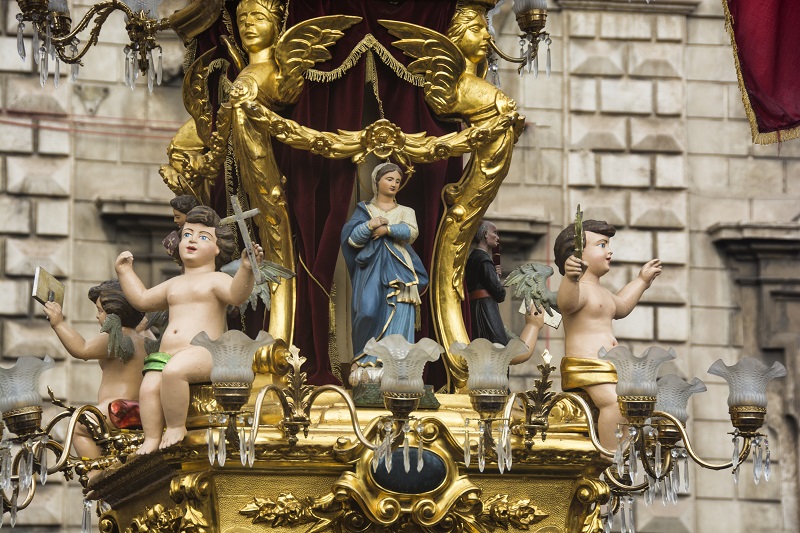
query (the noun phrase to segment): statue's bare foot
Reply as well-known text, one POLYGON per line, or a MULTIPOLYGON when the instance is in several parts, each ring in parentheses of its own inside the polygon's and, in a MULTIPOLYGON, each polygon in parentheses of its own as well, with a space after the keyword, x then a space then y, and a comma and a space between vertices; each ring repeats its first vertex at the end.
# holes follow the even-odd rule
POLYGON ((179 443, 183 440, 187 433, 185 426, 181 426, 179 427, 167 427, 165 432, 161 440, 159 448, 163 449, 168 447, 179 443))
POLYGON ((136 452, 136 454, 143 455, 148 454, 157 450, 159 446, 160 440, 159 438, 145 438, 143 443, 136 452))

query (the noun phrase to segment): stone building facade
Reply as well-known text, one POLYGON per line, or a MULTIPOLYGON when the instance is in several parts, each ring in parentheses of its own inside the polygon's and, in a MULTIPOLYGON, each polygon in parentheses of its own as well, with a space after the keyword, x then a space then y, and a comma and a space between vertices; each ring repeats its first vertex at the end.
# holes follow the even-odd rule
MULTIPOLYGON (((510 172, 488 215, 502 231, 505 272, 526 261, 552 262, 552 243, 580 203, 587 217, 605 219, 620 230, 612 242, 615 266, 605 280, 610 288, 621 288, 653 256, 663 260, 664 271, 631 315, 615 325, 618 338, 638 353, 651 344, 674 347, 679 359, 665 371, 703 378, 709 390, 692 402, 690 427, 697 453, 711 461, 726 462, 731 454, 725 383, 705 371, 718 357, 731 364, 744 354, 784 362, 790 377, 770 386, 770 441, 773 452, 773 480, 754 486, 748 465, 736 485, 729 473, 693 468, 691 492, 682 495, 678 507, 638 504, 637 532, 793 532, 799 530, 797 485, 796 356, 800 350, 800 271, 796 263, 800 242, 800 140, 765 147, 751 144, 720 0, 604 0, 551 0, 547 28, 552 37, 552 76, 544 76, 544 48, 538 80, 501 65, 501 84, 527 116, 528 126, 517 147, 510 172)), ((0 44, 0 214, 0 364, 9 365, 16 356, 51 354, 59 363, 42 381, 72 404, 92 403, 99 377, 98 365, 69 358, 43 318, 40 306, 29 297, 36 265, 67 281, 66 319, 87 337, 98 333, 93 307, 85 298, 88 287, 113 276, 113 261, 119 251, 130 247, 147 270, 140 273, 148 284, 175 273, 160 248, 160 238, 171 229, 168 190, 157 173, 170 138, 186 117, 180 91, 182 48, 176 37, 164 34, 166 84, 149 93, 142 83, 134 92, 122 85, 124 25, 119 14, 112 15, 73 87, 62 77, 59 87, 40 88, 31 57, 22 63, 16 53, 16 2, 2 2, 0 44)), ((80 527, 81 486, 55 476, 18 520, 20 531, 69 531, 80 527)), ((495 20, 500 46, 509 54, 518 50, 516 23, 506 9, 495 20)), ((512 389, 523 390, 534 379, 536 360, 512 369, 512 389)), ((541 334, 537 351, 547 347, 559 360, 564 348, 560 329, 541 334)), ((519 332, 523 321, 510 298, 503 308, 509 327, 519 332)))

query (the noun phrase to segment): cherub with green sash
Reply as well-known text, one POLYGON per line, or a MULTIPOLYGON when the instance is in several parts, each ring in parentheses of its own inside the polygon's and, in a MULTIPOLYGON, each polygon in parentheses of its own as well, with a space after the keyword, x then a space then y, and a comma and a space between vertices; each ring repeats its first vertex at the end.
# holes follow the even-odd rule
MULTIPOLYGON (((226 310, 228 305, 239 306, 250 296, 254 283, 253 269, 247 255, 243 256, 239 269, 233 277, 219 271, 220 267, 229 262, 236 249, 235 234, 229 226, 220 224, 220 218, 212 208, 198 205, 188 213, 182 229, 179 252, 185 272, 148 290, 133 270, 133 255, 127 251, 120 254, 116 261, 116 268, 124 294, 136 308, 145 311, 169 309, 169 322, 161 338, 160 351, 145 358, 144 373, 140 394, 140 407, 145 440, 137 453, 146 454, 181 442, 187 433, 186 423, 189 401, 189 384, 209 381, 212 367, 211 355, 206 348, 190 344, 192 339, 203 330, 211 339, 218 339, 226 329, 226 310)), ((260 264, 263 259, 263 251, 258 244, 253 244, 256 260, 260 264)))

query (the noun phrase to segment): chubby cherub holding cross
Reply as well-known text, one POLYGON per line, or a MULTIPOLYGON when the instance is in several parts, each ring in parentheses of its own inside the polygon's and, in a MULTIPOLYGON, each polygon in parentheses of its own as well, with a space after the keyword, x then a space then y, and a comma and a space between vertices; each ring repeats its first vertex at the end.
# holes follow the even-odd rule
MULTIPOLYGON (((180 234, 179 256, 185 268, 184 273, 147 289, 132 268, 133 256, 129 251, 122 252, 117 258, 115 267, 124 295, 134 307, 144 312, 169 309, 169 322, 161 338, 160 352, 151 354, 145 359, 144 376, 140 392, 140 410, 145 439, 137 453, 144 454, 179 443, 187 434, 186 423, 189 401, 189 384, 209 381, 212 368, 211 354, 203 347, 191 345, 192 339, 203 330, 212 339, 218 339, 226 329, 226 310, 228 305, 239 306, 247 300, 254 286, 254 268, 246 254, 242 259, 241 265, 233 278, 219 271, 220 266, 229 262, 236 249, 236 236, 229 226, 220 224, 220 218, 212 208, 199 206, 190 210, 180 234)), ((263 259, 263 249, 257 244, 252 244, 252 255, 259 265, 263 259)))

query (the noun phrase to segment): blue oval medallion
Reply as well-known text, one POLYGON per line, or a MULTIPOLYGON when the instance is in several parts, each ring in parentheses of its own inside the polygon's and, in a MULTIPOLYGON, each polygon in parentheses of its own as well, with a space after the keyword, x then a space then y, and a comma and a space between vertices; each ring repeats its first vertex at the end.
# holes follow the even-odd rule
POLYGON ((418 453, 416 448, 409 449, 410 467, 409 473, 405 471, 403 457, 403 450, 402 446, 392 453, 392 469, 390 473, 386 471, 384 460, 380 461, 376 472, 370 472, 376 484, 387 490, 403 494, 419 494, 432 491, 439 487, 446 479, 446 466, 441 457, 431 451, 423 450, 423 467, 421 471, 417 472, 417 461, 418 453))

